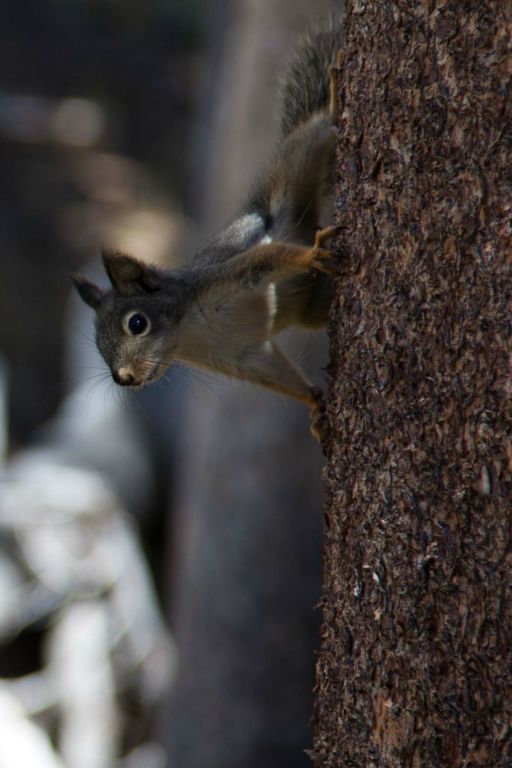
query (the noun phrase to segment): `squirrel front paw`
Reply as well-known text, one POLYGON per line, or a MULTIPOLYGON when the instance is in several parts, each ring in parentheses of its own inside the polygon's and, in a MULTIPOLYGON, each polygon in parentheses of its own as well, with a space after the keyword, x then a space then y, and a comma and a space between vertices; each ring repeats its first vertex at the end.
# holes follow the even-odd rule
POLYGON ((329 426, 326 410, 326 405, 323 392, 319 387, 311 387, 310 393, 314 401, 313 405, 310 408, 310 428, 311 432, 320 443, 328 436, 329 426))
POLYGON ((314 244, 308 253, 310 264, 310 268, 332 275, 338 274, 339 264, 338 259, 332 251, 323 247, 324 243, 338 234, 340 227, 336 226, 330 226, 317 231, 314 244))
POLYGON ((321 248, 327 240, 331 240, 341 231, 342 227, 337 225, 333 225, 317 230, 314 243, 314 248, 321 248))

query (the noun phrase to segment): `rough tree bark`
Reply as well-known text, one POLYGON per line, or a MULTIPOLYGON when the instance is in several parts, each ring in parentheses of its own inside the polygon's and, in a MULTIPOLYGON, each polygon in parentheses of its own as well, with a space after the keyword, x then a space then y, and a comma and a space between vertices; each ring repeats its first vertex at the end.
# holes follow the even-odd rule
POLYGON ((354 0, 348 4, 346 48, 339 61, 340 120, 336 214, 344 229, 341 246, 347 273, 340 281, 331 324, 332 356, 327 481, 325 588, 321 653, 318 666, 314 761, 319 766, 428 768, 512 765, 512 531, 510 505, 512 487, 511 328, 512 277, 510 272, 512 199, 511 166, 512 3, 508 0, 430 0, 426 2, 354 0))

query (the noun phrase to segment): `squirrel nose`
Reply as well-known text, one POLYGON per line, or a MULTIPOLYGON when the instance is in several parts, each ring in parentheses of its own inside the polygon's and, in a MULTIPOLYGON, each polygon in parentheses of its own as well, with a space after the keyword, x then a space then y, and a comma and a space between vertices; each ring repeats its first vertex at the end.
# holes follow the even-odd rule
POLYGON ((124 386, 128 386, 133 384, 135 380, 133 375, 130 370, 126 367, 121 367, 112 371, 112 376, 115 382, 119 385, 124 386))

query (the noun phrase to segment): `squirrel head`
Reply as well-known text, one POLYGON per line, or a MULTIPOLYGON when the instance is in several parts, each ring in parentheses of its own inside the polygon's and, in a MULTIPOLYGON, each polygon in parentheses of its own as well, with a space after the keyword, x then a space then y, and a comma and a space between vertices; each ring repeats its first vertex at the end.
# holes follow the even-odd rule
POLYGON ((130 256, 121 253, 104 251, 102 255, 104 265, 112 287, 108 290, 101 289, 81 275, 72 275, 72 281, 82 300, 96 311, 96 343, 116 382, 123 386, 139 387, 158 379, 172 362, 177 343, 179 322, 183 313, 184 287, 168 273, 157 267, 148 265, 130 256))

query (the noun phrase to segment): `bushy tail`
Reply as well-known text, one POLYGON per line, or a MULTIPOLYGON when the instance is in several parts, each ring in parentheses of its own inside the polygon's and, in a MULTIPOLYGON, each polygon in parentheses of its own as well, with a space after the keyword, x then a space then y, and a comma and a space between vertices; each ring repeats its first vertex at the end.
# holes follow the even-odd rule
POLYGON ((324 108, 328 103, 329 97, 327 72, 329 65, 335 62, 337 52, 342 46, 342 35, 341 30, 343 19, 338 15, 330 19, 327 26, 305 35, 285 67, 280 78, 279 103, 281 117, 280 124, 281 137, 285 137, 298 125, 306 120, 312 114, 324 108))

